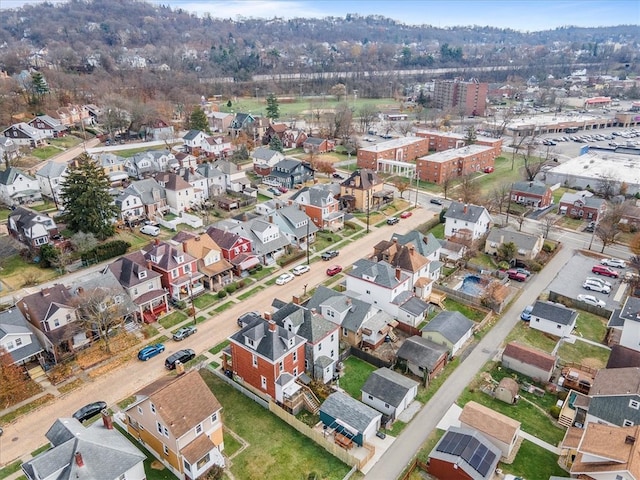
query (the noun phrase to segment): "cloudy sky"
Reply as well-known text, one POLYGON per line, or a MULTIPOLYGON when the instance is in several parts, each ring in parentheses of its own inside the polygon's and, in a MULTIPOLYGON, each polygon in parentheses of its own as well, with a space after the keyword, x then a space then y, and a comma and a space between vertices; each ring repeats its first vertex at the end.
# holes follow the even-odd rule
MULTIPOLYGON (((152 3, 168 5, 200 14, 208 12, 215 17, 223 18, 252 17, 271 18, 275 16, 287 18, 336 16, 343 17, 348 13, 357 13, 361 15, 377 14, 409 24, 427 24, 440 27, 467 25, 492 26, 527 31, 543 30, 567 25, 584 26, 608 26, 624 24, 640 24, 640 1, 635 0, 414 0, 227 0, 148 0, 152 3)), ((1 8, 12 8, 27 4, 36 4, 42 0, 0 0, 1 8)), ((56 4, 64 0, 51 0, 56 4)))

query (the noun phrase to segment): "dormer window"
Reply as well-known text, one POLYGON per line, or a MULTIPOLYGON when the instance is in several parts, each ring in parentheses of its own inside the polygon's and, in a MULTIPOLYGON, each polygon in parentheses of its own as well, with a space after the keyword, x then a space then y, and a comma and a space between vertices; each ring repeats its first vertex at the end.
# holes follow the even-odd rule
POLYGON ((180 255, 176 256, 176 262, 179 263, 183 263, 184 261, 184 257, 183 255, 180 255))
POLYGON ((138 277, 140 279, 145 279, 147 276, 147 271, 145 270, 143 270, 139 272, 138 277))

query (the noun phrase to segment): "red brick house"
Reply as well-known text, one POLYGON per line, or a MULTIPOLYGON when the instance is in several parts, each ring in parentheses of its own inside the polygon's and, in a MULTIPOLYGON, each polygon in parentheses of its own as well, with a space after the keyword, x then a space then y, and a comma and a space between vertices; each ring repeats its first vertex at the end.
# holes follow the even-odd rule
POLYGON ((308 137, 303 144, 303 148, 306 153, 325 153, 334 150, 335 146, 335 141, 316 137, 308 137))
POLYGON ((271 123, 267 128, 264 135, 263 140, 263 144, 268 145, 274 137, 278 137, 282 142, 285 134, 288 128, 285 123, 271 123))
POLYGON ((225 362, 225 369, 232 371, 235 376, 240 377, 245 385, 249 385, 262 394, 283 404, 287 390, 294 385, 297 379, 305 370, 305 349, 306 339, 278 325, 272 320, 267 320, 256 316, 238 332, 229 337, 230 343, 230 358, 226 353, 225 362))
POLYGON ((296 192, 290 197, 290 201, 294 202, 301 207, 318 228, 332 231, 341 230, 344 226, 344 214, 340 209, 340 203, 326 187, 322 183, 311 187, 306 187, 296 192))
POLYGON ((303 130, 288 129, 284 134, 282 140, 283 146, 286 148, 302 148, 308 136, 303 130))
MULTIPOLYGON (((415 133, 417 137, 427 138, 429 151, 434 151, 438 152, 461 147, 466 144, 466 135, 449 132, 442 132, 434 130, 419 130, 415 133)), ((478 136, 473 144, 492 147, 495 157, 501 154, 503 139, 492 138, 484 136, 478 136)))
POLYGON ((206 232, 220 248, 222 253, 222 256, 234 266, 234 273, 239 274, 244 270, 246 270, 260 263, 259 258, 253 254, 253 247, 250 239, 228 231, 215 227, 210 227, 206 232))
POLYGON ((579 191, 577 192, 565 192, 559 202, 559 214, 568 216, 572 218, 578 218, 593 221, 597 221, 598 217, 606 211, 606 200, 595 197, 590 191, 579 191))
POLYGON ((541 182, 533 181, 514 182, 511 191, 511 201, 527 206, 531 206, 537 209, 543 209, 549 207, 552 203, 552 191, 548 186, 541 182))

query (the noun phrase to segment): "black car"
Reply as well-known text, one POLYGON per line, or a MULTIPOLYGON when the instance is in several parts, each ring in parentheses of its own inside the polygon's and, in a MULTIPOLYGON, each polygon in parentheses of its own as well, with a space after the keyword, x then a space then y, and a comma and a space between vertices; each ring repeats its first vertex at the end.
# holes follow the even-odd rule
POLYGON ((106 402, 102 401, 92 403, 88 404, 76 411, 72 416, 79 421, 82 422, 99 414, 103 410, 107 408, 106 402))
POLYGON ((324 252, 321 256, 322 260, 327 261, 328 261, 338 256, 339 254, 340 253, 336 250, 330 250, 326 252, 324 252))
POLYGON ((394 225, 398 223, 399 222, 399 218, 395 217, 391 217, 387 219, 386 222, 389 225, 394 225))
POLYGON ((343 176, 341 174, 337 173, 333 173, 332 176, 333 178, 338 179, 343 179, 343 176))
POLYGON ((429 199, 431 204, 440 205, 440 206, 442 205, 442 201, 436 198, 429 199))
POLYGON ((190 349, 183 349, 185 350, 180 350, 168 357, 165 361, 165 367, 170 370, 176 369, 176 364, 179 360, 183 364, 195 358, 195 352, 190 349))

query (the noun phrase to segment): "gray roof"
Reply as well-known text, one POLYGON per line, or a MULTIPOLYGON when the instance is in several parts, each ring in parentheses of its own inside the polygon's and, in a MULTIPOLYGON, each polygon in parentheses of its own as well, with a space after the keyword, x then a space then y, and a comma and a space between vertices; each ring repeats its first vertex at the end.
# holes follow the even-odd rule
POLYGON ((536 301, 530 315, 564 325, 570 325, 574 323, 578 314, 575 310, 563 306, 563 305, 550 302, 540 301, 536 301))
POLYGON ((311 299, 306 303, 306 307, 310 310, 315 309, 320 311, 323 306, 329 306, 338 312, 347 312, 342 322, 341 326, 349 331, 355 332, 359 330, 363 325, 373 307, 370 304, 359 299, 355 296, 351 296, 345 293, 337 292, 322 285, 319 285, 311 299))
POLYGON ((204 163, 197 166, 196 171, 206 178, 211 178, 224 177, 225 173, 216 167, 209 163, 204 163))
POLYGON ((369 394, 376 398, 381 400, 394 407, 398 407, 406 396, 409 391, 419 385, 419 383, 387 368, 381 368, 372 372, 361 389, 364 394, 369 394))
POLYGON ((429 308, 429 304, 420 298, 414 295, 413 293, 408 292, 411 296, 407 300, 400 304, 400 309, 405 311, 409 313, 413 316, 418 316, 425 312, 429 308))
POLYGON ((629 296, 625 302, 620 314, 620 317, 625 320, 629 320, 637 322, 640 322, 640 298, 636 297, 629 296))
POLYGON ((21 175, 29 180, 35 180, 33 177, 23 171, 18 169, 14 167, 9 167, 9 168, 0 172, 0 184, 6 185, 8 186, 13 184, 18 176, 21 175))
POLYGON ((284 320, 289 320, 293 326, 299 327, 296 333, 311 343, 316 343, 324 338, 332 332, 336 330, 337 326, 334 322, 329 321, 320 315, 313 315, 308 309, 292 303, 290 303, 282 307, 272 314, 272 318, 278 325, 284 326, 284 320))
POLYGON ((307 233, 310 235, 316 233, 319 229, 311 220, 305 212, 296 206, 292 205, 277 209, 270 214, 271 222, 277 225, 281 231, 290 233, 298 240, 306 237, 307 233))
POLYGON ((289 331, 280 326, 276 325, 275 332, 269 329, 269 321, 256 317, 256 321, 250 323, 230 337, 234 341, 248 349, 245 345, 245 338, 249 338, 256 342, 255 352, 273 361, 279 359, 287 352, 306 342, 304 338, 289 331), (291 338, 295 338, 294 343, 292 347, 288 347, 287 343, 291 338))
POLYGON ((566 203, 573 204, 578 201, 581 201, 586 206, 593 208, 600 208, 605 201, 604 199, 596 197, 589 191, 579 191, 577 192, 565 192, 562 196, 559 203, 566 203))
POLYGON ((62 418, 57 420, 49 430, 46 435, 53 447, 23 464, 22 468, 29 478, 54 478, 58 480, 113 480, 144 461, 146 457, 116 429, 108 429, 104 427, 102 422, 97 422, 86 428, 74 418, 62 418), (79 468, 74 458, 77 451, 81 454, 84 466, 79 468))
POLYGON ((361 279, 366 277, 375 284, 390 289, 395 288, 396 286, 407 278, 407 274, 401 271, 401 280, 399 281, 396 277, 396 269, 388 263, 384 261, 377 262, 366 259, 358 259, 353 265, 353 269, 346 274, 350 276, 361 279))
POLYGON ((144 205, 152 205, 157 203, 159 199, 166 199, 166 190, 153 178, 146 179, 140 180, 131 183, 128 187, 123 190, 116 201, 116 203, 123 200, 128 195, 133 195, 140 198, 144 205))
POLYGON ((424 332, 433 332, 440 333, 442 336, 453 344, 457 343, 462 338, 471 330, 472 330, 475 323, 459 312, 455 311, 442 311, 431 320, 421 331, 424 332))
POLYGON ((412 336, 406 340, 398 350, 397 355, 398 358, 406 360, 411 363, 432 371, 435 366, 442 356, 447 354, 448 348, 437 344, 420 336, 412 336))
POLYGON ((489 231, 487 238, 487 242, 494 242, 500 245, 504 243, 513 243, 520 249, 528 251, 532 250, 536 244, 540 239, 540 235, 534 235, 513 231, 508 229, 494 228, 489 231))
MULTIPOLYGON (((290 172, 294 170, 299 166, 304 163, 299 160, 294 159, 286 157, 274 165, 273 169, 277 171, 290 172)), ((271 172, 274 173, 276 172, 271 172)))
POLYGON ((529 193, 533 195, 537 195, 542 196, 546 193, 549 188, 547 185, 541 182, 533 181, 534 182, 524 181, 522 182, 515 182, 512 187, 512 191, 516 191, 524 193, 529 193))
POLYGON ((423 234, 417 231, 411 231, 403 235, 401 234, 393 234, 391 240, 396 239, 400 245, 404 245, 413 244, 417 252, 426 257, 432 255, 440 249, 441 245, 432 233, 423 234))
POLYGON ((358 434, 364 432, 371 424, 381 417, 381 413, 344 393, 338 391, 330 395, 323 403, 320 408, 320 412, 325 414, 350 426, 356 429, 358 434))
POLYGON ((28 322, 22 313, 18 308, 11 308, 0 313, 0 341, 6 336, 11 335, 18 334, 22 335, 26 334, 31 337, 31 342, 21 346, 8 352, 11 356, 14 362, 17 363, 27 359, 43 350, 39 342, 38 338, 31 329, 28 322))
POLYGON ((484 214, 488 215, 488 211, 483 207, 470 204, 465 204, 458 202, 452 202, 445 214, 445 218, 455 219, 472 223, 476 223, 481 217, 484 214))
POLYGON ((271 226, 271 224, 259 217, 247 221, 238 223, 230 229, 232 232, 245 237, 251 241, 253 253, 257 255, 264 255, 278 250, 284 248, 290 244, 289 240, 283 235, 279 235, 278 237, 263 243, 260 237, 256 232, 262 232, 271 226))
POLYGON ((261 160, 267 162, 276 156, 281 156, 283 155, 279 152, 266 147, 258 147, 252 152, 251 157, 256 160, 261 160))
POLYGON ((185 140, 190 141, 195 139, 200 133, 204 133, 200 130, 197 130, 193 129, 195 130, 190 130, 182 137, 184 141, 185 140))
POLYGON ((48 161, 45 165, 36 172, 36 176, 44 177, 50 179, 55 178, 59 178, 63 174, 67 167, 66 163, 61 163, 50 161, 48 161))

